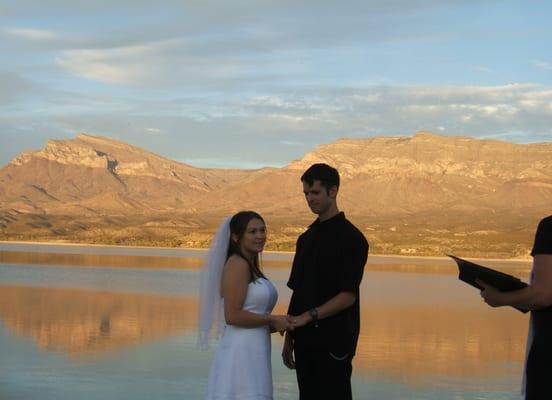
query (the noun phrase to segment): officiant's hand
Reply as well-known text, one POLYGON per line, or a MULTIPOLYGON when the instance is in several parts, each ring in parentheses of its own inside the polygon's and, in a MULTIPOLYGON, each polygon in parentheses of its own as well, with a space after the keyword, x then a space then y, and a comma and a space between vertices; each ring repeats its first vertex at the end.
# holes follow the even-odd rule
POLYGON ((486 303, 492 307, 497 307, 505 305, 503 302, 503 297, 502 292, 490 285, 478 279, 475 282, 483 288, 480 292, 481 296, 486 303))

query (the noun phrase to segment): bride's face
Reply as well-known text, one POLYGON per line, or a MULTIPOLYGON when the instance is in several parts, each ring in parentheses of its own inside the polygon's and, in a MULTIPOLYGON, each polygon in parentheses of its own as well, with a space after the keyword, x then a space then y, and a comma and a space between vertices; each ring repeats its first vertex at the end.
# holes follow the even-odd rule
POLYGON ((243 235, 239 242, 240 247, 243 253, 256 254, 262 252, 266 241, 266 227, 263 221, 259 219, 254 218, 249 222, 243 235))

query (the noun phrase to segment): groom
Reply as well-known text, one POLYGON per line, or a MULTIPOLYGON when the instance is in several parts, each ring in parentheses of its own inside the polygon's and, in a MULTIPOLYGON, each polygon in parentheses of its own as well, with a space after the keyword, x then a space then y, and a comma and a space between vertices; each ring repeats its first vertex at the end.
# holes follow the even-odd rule
POLYGON ((301 400, 352 399, 351 385, 352 359, 355 353, 360 327, 359 288, 368 254, 368 243, 362 233, 339 211, 336 200, 340 181, 338 170, 326 164, 314 164, 304 172, 301 178, 304 194, 309 207, 318 217, 298 239, 290 277, 287 285, 293 292, 288 310, 294 331, 287 332, 282 353, 284 364, 296 372, 301 400))

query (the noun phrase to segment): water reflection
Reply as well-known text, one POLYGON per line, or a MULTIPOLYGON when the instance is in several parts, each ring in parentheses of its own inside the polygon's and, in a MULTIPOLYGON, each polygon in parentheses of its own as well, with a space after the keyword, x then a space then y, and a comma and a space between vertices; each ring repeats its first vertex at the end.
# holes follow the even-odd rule
POLYGON ((43 350, 64 352, 73 355, 88 353, 111 352, 128 346, 161 339, 195 329, 197 314, 197 299, 185 297, 169 297, 141 294, 134 294, 68 289, 8 286, 0 286, 0 319, 8 329, 18 335, 32 338, 43 350))
MULTIPOLYGON (((59 266, 105 267, 153 268, 162 269, 198 269, 203 265, 207 252, 205 251, 186 251, 191 254, 184 253, 180 256, 134 255, 118 254, 85 253, 63 252, 57 253, 49 251, 23 251, 0 250, 0 264, 50 265, 59 266)), ((290 256, 286 254, 271 253, 264 256, 262 262, 263 267, 270 268, 290 268, 291 264, 290 256)))
POLYGON ((504 375, 504 365, 514 365, 513 376, 520 376, 525 350, 525 340, 527 332, 527 316, 510 309, 498 310, 490 310, 483 307, 445 306, 404 305, 398 306, 365 304, 361 315, 362 325, 356 364, 361 373, 379 373, 393 376, 397 379, 412 384, 419 383, 422 376, 444 375, 454 377, 483 377, 504 375))
MULTIPOLYGON (((440 260, 432 262, 422 263, 410 263, 404 261, 390 264, 378 262, 379 260, 369 261, 364 271, 388 271, 412 273, 426 273, 437 274, 458 275, 459 272, 456 263, 449 259, 447 260, 440 260)), ((513 275, 520 277, 528 277, 531 269, 531 262, 527 261, 497 261, 477 260, 473 262, 513 275)))
MULTIPOLYGON (((414 299, 410 304, 388 302, 385 295, 377 301, 378 293, 369 293, 371 285, 390 290, 386 297, 393 297, 393 285, 402 286, 402 281, 392 274, 370 274, 369 279, 370 285, 366 286, 361 309, 362 328, 355 365, 355 373, 390 375, 406 383, 419 383, 421 378, 439 375, 466 377, 499 376, 504 375, 503 365, 508 364, 516 365, 515 375, 519 375, 524 355, 524 348, 527 326, 527 316, 513 310, 492 310, 461 301, 445 301, 440 305, 414 299)), ((83 354, 113 352, 127 347, 186 333, 196 334, 197 300, 193 297, 167 297, 155 295, 38 287, 0 286, 0 319, 11 332, 24 337, 30 337, 44 350, 62 352, 75 356, 83 354)), ((439 280, 425 278, 425 286, 417 289, 426 291, 433 285, 438 285, 439 280)), ((286 312, 285 295, 278 307, 278 312, 286 312)))
MULTIPOLYGON (((8 398, 72 398, 74 392, 91 399, 115 398, 150 399, 163 393, 162 398, 203 398, 210 355, 195 348, 199 270, 206 252, 193 252, 183 256, 176 250, 164 252, 139 250, 90 248, 84 255, 73 251, 59 254, 29 245, 29 252, 0 246, 0 397, 4 398, 2 390, 7 390, 8 398), (38 346, 27 346, 20 338, 33 340, 38 346), (98 268, 68 267, 75 265, 98 268)), ((483 304, 476 290, 459 281, 455 265, 449 258, 433 259, 370 256, 361 289, 361 312, 362 326, 353 378, 360 398, 434 399, 439 398, 488 399, 513 399, 517 392, 522 368, 528 317, 510 308, 492 309, 483 304)), ((275 282, 280 294, 277 312, 286 313, 290 292, 285 285, 288 278, 291 254, 263 254, 265 273, 275 282)), ((273 358, 277 398, 296 399, 294 374, 283 367, 280 360, 281 338, 273 335, 273 358)), ((530 261, 494 262, 480 262, 526 279, 530 266, 530 261)))
POLYGON ((198 268, 202 266, 204 261, 203 257, 177 257, 155 256, 139 256, 123 255, 101 254, 84 254, 62 253, 38 252, 0 251, 0 263, 40 265, 73 266, 82 266, 95 267, 99 266, 120 267, 145 268, 169 268, 173 269, 186 268, 198 268))

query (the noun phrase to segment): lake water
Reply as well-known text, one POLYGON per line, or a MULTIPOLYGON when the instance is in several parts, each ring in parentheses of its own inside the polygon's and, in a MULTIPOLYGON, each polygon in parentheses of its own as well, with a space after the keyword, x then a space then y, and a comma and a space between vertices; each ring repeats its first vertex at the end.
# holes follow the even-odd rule
MULTIPOLYGON (((196 348, 199 270, 206 252, 190 250, 83 246, 22 245, 13 243, 0 243, 0 400, 125 399, 203 399, 213 350, 203 351, 196 348)), ((353 374, 353 391, 356 399, 456 399, 521 399, 519 392, 523 366, 528 316, 510 308, 491 309, 483 303, 477 291, 458 281, 454 263, 447 259, 432 259, 370 256, 361 289, 362 329, 353 374)), ((265 272, 278 288, 280 296, 277 311, 285 312, 291 292, 285 287, 291 260, 290 253, 264 254, 265 272)), ((297 399, 295 374, 281 364, 281 337, 272 335, 275 399, 297 399)), ((530 261, 512 262, 487 261, 482 263, 527 279, 530 261)))

